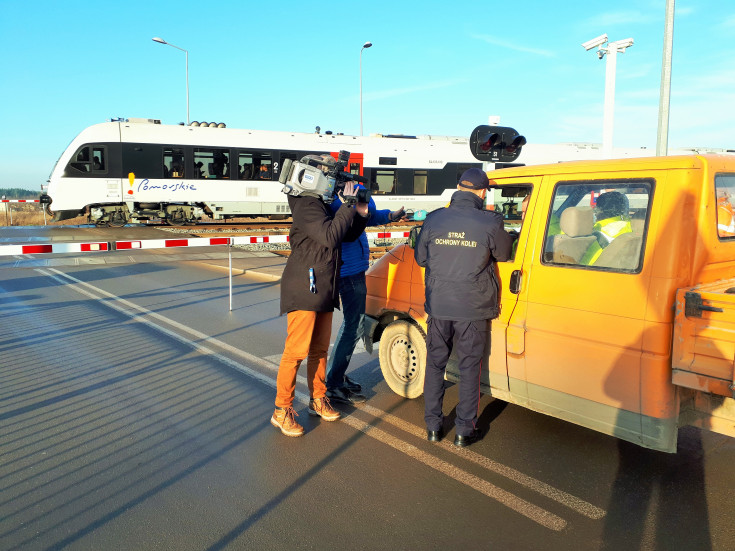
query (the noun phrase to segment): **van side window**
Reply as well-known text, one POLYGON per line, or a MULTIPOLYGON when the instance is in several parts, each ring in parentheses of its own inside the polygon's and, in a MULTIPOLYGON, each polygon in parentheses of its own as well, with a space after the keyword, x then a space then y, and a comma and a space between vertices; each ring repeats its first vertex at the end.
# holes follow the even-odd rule
POLYGON ((717 203, 717 232, 720 240, 730 240, 735 239, 735 174, 717 174, 715 177, 715 191, 717 203))
POLYGON ((559 182, 556 187, 547 222, 543 262, 547 264, 632 273, 639 272, 642 266, 644 237, 646 233, 654 184, 653 179, 637 180, 601 180, 574 182, 559 182))
POLYGON ((526 209, 531 198, 532 188, 531 184, 513 184, 493 189, 489 191, 486 201, 488 209, 493 210, 503 215, 504 229, 514 237, 510 261, 514 261, 519 244, 519 240, 526 209))

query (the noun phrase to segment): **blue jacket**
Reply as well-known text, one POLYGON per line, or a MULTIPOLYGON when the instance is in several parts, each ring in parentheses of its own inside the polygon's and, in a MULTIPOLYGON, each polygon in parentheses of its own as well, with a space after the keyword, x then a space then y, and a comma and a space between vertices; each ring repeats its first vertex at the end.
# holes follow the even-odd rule
MULTIPOLYGON (((366 234, 362 232, 357 240, 349 242, 343 240, 342 247, 342 259, 343 263, 340 269, 340 277, 352 276, 367 271, 369 264, 369 246, 366 234)), ((389 224, 389 219, 390 209, 378 210, 374 202, 371 197, 368 204, 369 216, 367 222, 367 226, 375 226, 389 224)), ((336 194, 334 200, 331 204, 332 213, 336 213, 342 203, 336 194)))

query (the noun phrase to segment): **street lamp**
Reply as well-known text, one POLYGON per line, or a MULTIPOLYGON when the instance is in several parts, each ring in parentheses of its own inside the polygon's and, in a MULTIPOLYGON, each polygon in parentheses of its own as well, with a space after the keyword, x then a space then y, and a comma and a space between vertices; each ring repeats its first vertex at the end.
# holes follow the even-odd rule
POLYGON ((370 42, 365 42, 360 52, 360 135, 363 136, 363 124, 362 103, 362 52, 364 49, 372 47, 373 44, 370 42))
POLYGON ((611 155, 613 147, 614 105, 616 66, 617 53, 624 53, 626 49, 634 44, 633 38, 626 39, 608 43, 607 33, 602 35, 582 44, 583 47, 588 51, 593 48, 598 47, 597 55, 600 60, 607 54, 606 65, 606 70, 603 125, 603 150, 607 157, 611 155))
POLYGON ((671 78, 673 38, 675 0, 666 0, 663 55, 661 79, 658 122, 656 156, 663 156, 667 155, 668 149, 668 136, 671 78))
POLYGON ((155 37, 151 39, 155 42, 171 46, 182 51, 186 53, 186 87, 187 109, 187 127, 189 124, 189 85, 188 62, 188 51, 184 49, 167 42, 159 37, 155 37))

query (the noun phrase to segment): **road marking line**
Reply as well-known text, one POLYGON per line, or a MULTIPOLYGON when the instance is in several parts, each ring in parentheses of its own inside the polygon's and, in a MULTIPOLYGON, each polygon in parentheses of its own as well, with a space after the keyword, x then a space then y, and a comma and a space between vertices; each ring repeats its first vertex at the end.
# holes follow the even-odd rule
MULTIPOLYGON (((597 520, 605 517, 606 511, 585 501, 507 466, 497 462, 469 449, 459 448, 445 440, 441 440, 437 445, 458 456, 473 462, 485 468, 490 471, 500 475, 555 501, 589 518, 597 520)), ((355 404, 354 407, 386 422, 410 434, 422 439, 427 438, 425 430, 396 416, 367 404, 355 404)))
MULTIPOLYGON (((275 389, 275 379, 216 352, 210 348, 186 338, 181 334, 156 324, 147 318, 155 319, 183 333, 245 359, 272 373, 277 372, 278 366, 173 320, 144 308, 88 283, 53 268, 35 270, 57 281, 94 300, 101 300, 100 295, 111 300, 102 300, 103 304, 129 317, 134 321, 150 326, 175 339, 191 346, 201 353, 212 356, 229 366, 275 389), (93 289, 96 294, 84 288, 93 289)), ((454 466, 352 416, 345 415, 343 421, 366 434, 477 490, 542 525, 554 530, 561 530, 568 524, 561 518, 454 466)), ((605 515, 605 511, 547 484, 484 457, 470 450, 460 450, 443 441, 443 447, 456 454, 560 503, 589 518, 598 519, 605 515)), ((426 438, 423 429, 374 407, 365 404, 357 407, 365 412, 421 439, 426 438)), ((296 391, 296 399, 306 406, 309 401, 309 395, 296 391)), ((305 386, 307 380, 300 374, 297 380, 305 386)))
POLYGON ((452 464, 423 451, 408 443, 352 416, 343 416, 343 421, 359 431, 384 443, 459 482, 460 482, 545 527, 557 531, 561 531, 566 527, 567 523, 564 519, 513 494, 496 486, 485 480, 467 472, 452 464))

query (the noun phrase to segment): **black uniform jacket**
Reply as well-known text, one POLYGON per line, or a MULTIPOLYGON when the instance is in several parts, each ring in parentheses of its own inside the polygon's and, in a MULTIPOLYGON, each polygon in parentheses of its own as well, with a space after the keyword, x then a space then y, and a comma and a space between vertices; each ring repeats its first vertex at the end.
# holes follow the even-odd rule
POLYGON ((425 268, 425 311, 434 318, 459 321, 471 321, 496 318, 499 312, 498 301, 499 285, 495 271, 495 262, 509 260, 513 238, 504 230, 502 215, 483 209, 483 200, 472 192, 458 191, 452 195, 450 206, 430 212, 419 234, 414 253, 417 263, 425 268))
POLYGON ((343 204, 333 215, 329 206, 316 197, 304 196, 287 196, 293 219, 290 235, 291 252, 281 279, 281 314, 297 310, 324 312, 330 312, 339 306, 338 281, 340 262, 341 241, 355 241, 364 230, 368 219, 357 214, 356 210, 343 204), (310 291, 310 268, 314 269, 316 293, 310 291))

